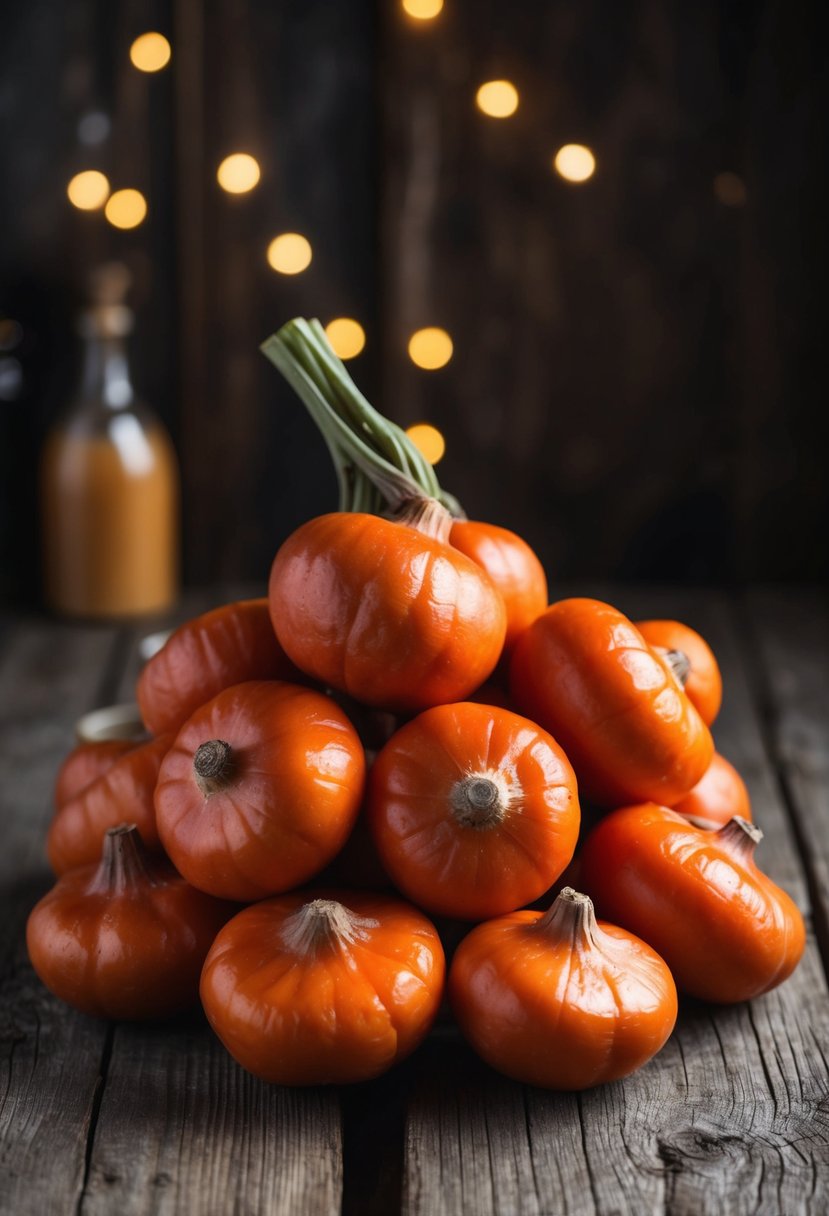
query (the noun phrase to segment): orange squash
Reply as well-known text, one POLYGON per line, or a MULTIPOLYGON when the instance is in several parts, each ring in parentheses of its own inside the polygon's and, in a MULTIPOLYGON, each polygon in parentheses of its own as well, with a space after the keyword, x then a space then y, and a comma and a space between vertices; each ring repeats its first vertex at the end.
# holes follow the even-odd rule
POLYGON ((710 829, 723 826, 736 816, 751 823, 752 817, 750 801, 746 785, 737 770, 720 753, 715 753, 708 768, 698 783, 673 806, 674 810, 688 819, 697 826, 710 829))
POLYGON ((176 731, 193 712, 223 689, 248 680, 283 679, 293 681, 301 675, 287 658, 278 642, 270 620, 267 598, 239 601, 218 607, 181 625, 144 667, 137 682, 136 695, 146 727, 154 734, 176 731))
POLYGON ((112 739, 80 743, 65 757, 58 772, 55 784, 54 802, 57 809, 109 769, 120 757, 137 745, 135 740, 112 739))
POLYGON ((153 851, 160 849, 153 802, 153 796, 162 760, 172 742, 172 735, 163 735, 144 744, 134 746, 119 757, 96 779, 89 783, 59 807, 51 823, 47 837, 47 854, 54 873, 61 875, 74 868, 95 863, 100 857, 106 831, 128 821, 136 824, 145 845, 153 851))
POLYGON ((201 997, 209 1022, 232 1056, 248 1071, 270 1083, 285 1085, 334 1084, 365 1080, 379 1075, 412 1052, 431 1027, 442 996, 445 964, 438 933, 422 913, 396 899, 364 892, 293 892, 244 909, 222 929, 208 955, 201 980, 201 997))
POLYGON ((503 650, 509 653, 518 637, 548 606, 548 593, 546 576, 542 565, 536 554, 526 542, 512 531, 494 524, 465 520, 455 520, 452 524, 449 540, 451 545, 484 569, 503 598, 507 615, 507 624, 503 650))
POLYGON ((667 964, 644 942, 616 926, 597 921, 589 898, 565 887, 547 912, 519 911, 478 926, 462 941, 454 956, 448 981, 452 1008, 466 1038, 488 1064, 520 1082, 562 1090, 579 1090, 626 1076, 659 1052, 673 1029, 677 1013, 677 992, 667 964))
POLYGON ((576 598, 552 604, 518 639, 511 663, 511 694, 519 709, 550 732, 563 747, 577 774, 581 796, 605 808, 648 799, 674 803, 692 788, 707 769, 714 752, 709 731, 679 685, 665 658, 651 649, 633 624, 618 610, 597 600, 576 598))
POLYGON ((287 890, 315 876, 339 852, 353 827, 362 800, 365 774, 364 751, 354 728, 342 710, 324 695, 303 687, 281 682, 251 681, 225 689, 189 718, 172 744, 159 773, 155 799, 158 829, 163 845, 178 870, 196 887, 221 898, 248 901, 287 890))
POLYGON ((722 699, 722 679, 717 661, 707 642, 695 631, 682 623, 672 620, 645 620, 637 623, 637 627, 649 646, 669 656, 672 665, 688 697, 695 706, 706 725, 711 726, 718 714, 722 699))
POLYGON ((178 875, 166 859, 148 853, 135 825, 122 825, 105 832, 101 861, 67 872, 31 912, 27 926, 27 944, 32 965, 43 983, 65 1002, 90 1015, 128 1020, 167 1017, 196 1004, 202 965, 217 932, 236 909, 197 891, 178 875))
POLYGON ((429 709, 401 728, 380 752, 370 772, 367 808, 369 822, 382 865, 404 894, 431 913, 471 920, 499 915, 534 900, 550 887, 571 860, 577 840, 580 816, 575 777, 566 756, 553 738, 534 723, 510 711, 474 703, 458 703, 429 709))
POLYGON ((428 706, 462 699, 489 677, 501 652, 507 624, 504 603, 488 576, 473 562, 447 543, 452 519, 435 500, 419 500, 396 522, 363 513, 334 513, 310 520, 289 537, 275 556, 270 579, 270 606, 274 629, 286 653, 302 671, 366 704, 398 712, 415 712, 428 706))
POLYGON ((804 951, 805 931, 802 917, 790 897, 758 868, 753 855, 763 832, 747 822, 736 818, 715 832, 698 829, 672 810, 652 804, 621 808, 601 821, 589 836, 581 853, 582 881, 602 914, 646 940, 666 960, 680 989, 697 998, 724 1003, 749 1000, 773 989, 791 974, 804 951))

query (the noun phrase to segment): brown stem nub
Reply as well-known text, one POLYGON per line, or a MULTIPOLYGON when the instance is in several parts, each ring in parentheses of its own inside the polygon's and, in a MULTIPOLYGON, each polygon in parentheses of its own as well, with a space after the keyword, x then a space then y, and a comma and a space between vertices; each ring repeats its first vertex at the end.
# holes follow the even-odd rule
POLYGON ((547 936, 570 943, 590 947, 597 945, 596 938, 599 931, 592 901, 588 895, 577 892, 572 887, 564 887, 551 906, 532 926, 535 930, 544 932, 547 936))
POLYGON ((423 534, 444 544, 448 543, 453 521, 451 514, 436 498, 425 497, 409 499, 393 517, 396 522, 415 529, 423 534))
POLYGON ((673 674, 684 689, 686 685, 691 671, 691 664, 687 655, 681 650, 656 646, 652 648, 663 658, 670 668, 673 674))
POLYGON ((233 759, 231 746, 223 740, 215 739, 201 743, 194 756, 193 767, 197 782, 205 796, 219 791, 225 788, 233 769, 233 759))
POLYGON ((509 808, 509 803, 502 790, 497 783, 487 776, 472 774, 456 782, 452 789, 450 796, 451 809, 457 822, 463 826, 478 829, 493 827, 503 821, 509 808))
POLYGON ((379 921, 358 915, 336 900, 324 899, 314 899, 303 905, 283 922, 281 937, 286 948, 299 955, 309 955, 322 945, 346 945, 369 938, 369 930, 378 927, 379 921))
POLYGON ((760 828, 741 817, 735 816, 715 833, 718 842, 729 854, 742 863, 748 862, 753 860, 756 847, 763 837, 763 833, 760 828))
POLYGON ((101 860, 90 887, 92 891, 110 894, 122 893, 141 883, 155 884, 157 864, 143 842, 137 825, 124 823, 107 831, 104 837, 101 860))

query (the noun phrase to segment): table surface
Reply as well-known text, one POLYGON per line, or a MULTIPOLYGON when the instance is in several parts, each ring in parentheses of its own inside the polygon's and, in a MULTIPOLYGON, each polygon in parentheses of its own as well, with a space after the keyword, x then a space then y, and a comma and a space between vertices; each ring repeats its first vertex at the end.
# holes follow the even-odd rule
MULTIPOLYGON (((635 618, 675 616, 700 629, 719 655, 726 697, 714 731, 718 747, 743 772, 764 837, 758 860, 801 906, 809 928, 807 952, 795 975, 777 991, 748 1004, 722 1008, 684 1000, 676 1030, 659 1057, 629 1079, 579 1094, 550 1093, 508 1082, 478 1062, 449 1025, 440 1027, 412 1059, 379 1081, 341 1089, 288 1090, 259 1083, 235 1065, 198 1015, 161 1025, 108 1024, 76 1013, 45 992, 29 967, 23 938, 27 913, 50 884, 43 848, 56 766, 73 741, 72 722, 89 708, 131 698, 140 635, 165 622, 115 627, 60 624, 43 619, 4 619, 0 639, 0 794, 4 843, 0 853, 0 1044, 4 1074, 0 1099, 0 1212, 21 1216, 65 1213, 262 1214, 456 1216, 669 1213, 673 1216, 791 1216, 829 1212, 829 992, 829 603, 823 590, 767 588, 738 593, 620 587, 593 589, 635 618)), ((217 590, 188 599, 179 618, 232 597, 217 590)))

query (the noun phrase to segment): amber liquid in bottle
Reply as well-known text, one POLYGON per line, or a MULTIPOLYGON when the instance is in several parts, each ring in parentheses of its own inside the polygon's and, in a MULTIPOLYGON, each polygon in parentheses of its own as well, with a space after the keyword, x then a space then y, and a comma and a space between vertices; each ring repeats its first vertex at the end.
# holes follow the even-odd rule
POLYGON ((86 345, 80 394, 46 438, 41 470, 45 589, 49 605, 62 614, 87 618, 113 618, 158 612, 170 606, 177 595, 178 561, 179 472, 173 447, 164 427, 147 408, 134 400, 124 340, 131 327, 132 312, 121 303, 98 304, 82 314, 80 329, 86 345))

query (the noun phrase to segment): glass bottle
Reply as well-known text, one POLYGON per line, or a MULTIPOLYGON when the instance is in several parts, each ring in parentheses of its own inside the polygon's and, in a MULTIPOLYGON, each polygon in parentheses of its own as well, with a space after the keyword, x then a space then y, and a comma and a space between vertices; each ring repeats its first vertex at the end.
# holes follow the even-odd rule
POLYGON ((146 406, 135 401, 124 340, 132 328, 133 312, 122 302, 130 281, 128 269, 118 263, 101 267, 92 277, 92 304, 80 314, 78 329, 84 343, 83 373, 78 394, 47 436, 41 466, 41 484, 45 587, 48 604, 60 613, 87 618, 115 618, 163 611, 175 600, 178 580, 179 475, 175 453, 164 426, 146 406))

